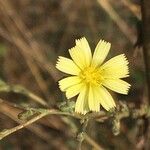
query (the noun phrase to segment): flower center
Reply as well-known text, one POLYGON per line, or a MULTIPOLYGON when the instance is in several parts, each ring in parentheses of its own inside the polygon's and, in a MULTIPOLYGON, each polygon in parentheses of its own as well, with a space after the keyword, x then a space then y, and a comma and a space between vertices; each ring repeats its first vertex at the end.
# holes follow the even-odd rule
POLYGON ((101 84, 101 83, 104 78, 101 76, 100 71, 99 69, 94 69, 90 67, 85 68, 80 74, 80 77, 87 83, 97 84, 101 84))

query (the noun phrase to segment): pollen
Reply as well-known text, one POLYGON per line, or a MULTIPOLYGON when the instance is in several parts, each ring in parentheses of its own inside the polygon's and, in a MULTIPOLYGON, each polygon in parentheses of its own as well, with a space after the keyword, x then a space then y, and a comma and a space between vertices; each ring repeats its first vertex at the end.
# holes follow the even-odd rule
POLYGON ((92 84, 96 85, 97 84, 101 84, 103 80, 103 78, 100 73, 100 70, 99 69, 95 69, 92 67, 88 67, 86 68, 82 71, 81 71, 80 75, 79 75, 82 80, 87 84, 92 84))

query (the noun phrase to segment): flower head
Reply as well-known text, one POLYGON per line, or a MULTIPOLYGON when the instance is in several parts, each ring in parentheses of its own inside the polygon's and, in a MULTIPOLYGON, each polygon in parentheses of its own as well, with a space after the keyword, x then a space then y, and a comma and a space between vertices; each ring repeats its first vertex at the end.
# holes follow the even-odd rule
POLYGON ((100 106, 101 106, 108 111, 116 106, 114 101, 112 97, 106 88, 121 94, 127 94, 131 85, 121 79, 129 76, 128 62, 126 56, 123 54, 116 56, 104 63, 104 61, 110 49, 111 44, 102 40, 99 41, 95 49, 93 56, 87 40, 84 37, 76 41, 75 47, 71 48, 69 52, 71 59, 66 58, 61 56, 59 56, 56 66, 56 68, 65 73, 71 75, 71 76, 65 78, 59 81, 59 86, 61 90, 66 93, 67 100, 77 95, 78 95, 75 107, 75 112, 85 114, 90 111, 94 111, 96 112, 100 111, 100 106))

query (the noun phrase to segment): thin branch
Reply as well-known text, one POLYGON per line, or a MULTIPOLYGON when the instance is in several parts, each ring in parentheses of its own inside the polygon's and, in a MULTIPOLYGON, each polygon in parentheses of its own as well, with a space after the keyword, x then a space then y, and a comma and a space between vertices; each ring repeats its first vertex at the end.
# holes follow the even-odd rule
MULTIPOLYGON (((90 113, 86 115, 81 115, 76 113, 64 112, 54 109, 36 109, 39 110, 40 114, 28 121, 20 125, 13 128, 4 130, 5 131, 0 132, 0 139, 2 139, 7 136, 27 126, 48 115, 61 115, 70 116, 74 118, 81 119, 87 119, 85 118, 96 120, 94 121, 99 121, 101 119, 105 118, 105 120, 110 118, 113 116, 106 112, 92 113, 90 113)), ((125 118, 131 116, 134 118, 136 118, 140 117, 144 115, 147 117, 150 117, 150 108, 146 105, 147 106, 143 105, 144 106, 139 109, 135 109, 131 108, 132 111, 131 112, 127 105, 124 106, 128 108, 129 109, 122 108, 118 113, 117 111, 117 116, 119 113, 119 119, 125 118)))
MULTIPOLYGON (((40 126, 40 124, 31 124, 31 125, 26 127, 27 130, 33 133, 38 137, 42 139, 44 141, 51 144, 53 146, 54 146, 55 149, 59 149, 61 145, 63 147, 64 147, 65 150, 69 150, 68 149, 66 145, 63 141, 63 139, 55 137, 54 137, 40 126)), ((10 118, 14 121, 19 124, 22 124, 23 122, 23 121, 16 118, 16 115, 17 111, 9 110, 9 108, 7 109, 3 108, 3 107, 4 106, 0 106, 2 109, 0 108, 0 112, 10 118)), ((0 100, 1 102, 1 98, 0 100)))
POLYGON ((106 12, 111 18, 120 29, 122 32, 133 45, 135 38, 135 37, 133 33, 131 32, 131 28, 129 26, 118 14, 115 10, 110 4, 108 0, 97 0, 100 5, 106 12))
POLYGON ((91 145, 92 145, 95 150, 104 150, 101 146, 94 141, 91 137, 86 134, 85 133, 84 137, 87 142, 91 145))
MULTIPOLYGON (((141 37, 143 41, 143 52, 145 67, 145 72, 147 88, 148 102, 149 105, 150 103, 150 59, 149 61, 150 57, 150 26, 149 28, 150 24, 150 1, 146 0, 141 0, 142 8, 141 6, 142 12, 142 37, 141 37)), ((149 150, 150 148, 149 139, 150 141, 150 120, 149 118, 148 123, 146 130, 147 135, 146 133, 146 135, 145 150, 149 150)))
POLYGON ((38 96, 25 88, 19 85, 9 85, 6 83, 2 81, 0 83, 0 92, 10 92, 19 93, 24 95, 30 98, 36 102, 44 106, 48 106, 47 102, 42 98, 39 96, 38 96))
POLYGON ((150 1, 144 0, 142 2, 142 37, 141 37, 143 40, 143 52, 145 67, 146 80, 147 84, 147 89, 148 93, 149 105, 150 103, 150 59, 149 61, 150 57, 150 26, 149 28, 150 22, 150 1))
POLYGON ((141 18, 141 13, 140 6, 135 5, 132 1, 131 3, 131 0, 122 0, 122 2, 133 14, 134 15, 140 20, 141 18))
POLYGON ((54 109, 43 109, 43 110, 40 114, 26 122, 15 127, 10 129, 6 129, 1 132, 0 133, 0 140, 1 140, 11 134, 23 128, 24 128, 40 119, 48 115, 53 115, 51 114, 56 115, 65 115, 75 117, 74 115, 69 113, 65 112, 58 111, 54 109))
POLYGON ((19 125, 13 128, 5 130, 0 133, 0 140, 1 140, 5 137, 23 128, 29 125, 43 117, 49 114, 48 113, 46 110, 45 113, 41 113, 41 114, 28 121, 25 123, 19 125))

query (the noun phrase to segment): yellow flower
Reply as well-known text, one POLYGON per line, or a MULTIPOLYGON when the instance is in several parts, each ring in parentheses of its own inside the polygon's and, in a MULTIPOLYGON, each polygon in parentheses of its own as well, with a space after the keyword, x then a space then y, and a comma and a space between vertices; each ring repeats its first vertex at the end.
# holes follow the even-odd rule
POLYGON ((108 111, 116 106, 114 101, 112 97, 106 88, 110 89, 115 92, 123 94, 127 94, 131 85, 121 79, 129 76, 128 62, 126 56, 123 54, 116 56, 104 63, 103 63, 110 49, 111 44, 102 40, 100 40, 95 49, 93 57, 88 42, 85 37, 82 38, 76 41, 76 45, 68 51, 72 59, 64 58, 66 57, 59 56, 56 66, 56 68, 63 72, 72 75, 69 77, 67 77, 59 81, 59 86, 62 92, 66 92, 67 99, 69 99, 77 95, 78 95, 75 107, 75 112, 85 114, 90 111, 94 111, 96 112, 100 111, 100 105, 108 111))

